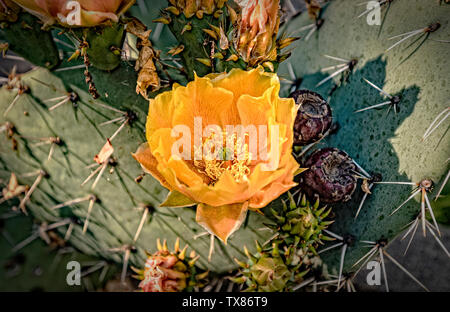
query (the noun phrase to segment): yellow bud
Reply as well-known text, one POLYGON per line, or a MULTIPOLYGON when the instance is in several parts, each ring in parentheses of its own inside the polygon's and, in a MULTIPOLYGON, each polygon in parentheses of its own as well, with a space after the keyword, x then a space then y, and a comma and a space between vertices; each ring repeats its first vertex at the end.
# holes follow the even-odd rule
POLYGON ((214 0, 201 0, 201 9, 207 14, 212 14, 214 10, 215 6, 214 4, 214 0))
POLYGON ((220 28, 214 25, 210 24, 211 29, 213 29, 216 34, 219 35, 220 35, 220 28))
POLYGON ((197 2, 196 0, 187 0, 185 4, 184 9, 183 11, 186 18, 190 18, 195 14, 198 9, 197 2))
POLYGON ((196 275, 196 279, 199 280, 205 279, 208 275, 209 273, 209 271, 206 271, 202 273, 196 275))
POLYGON ((189 24, 186 24, 183 28, 181 32, 181 34, 182 36, 184 32, 189 31, 193 28, 192 27, 191 23, 187 23, 189 24))
POLYGON ((272 62, 267 61, 262 64, 265 68, 267 68, 272 72, 274 72, 274 66, 272 62))
POLYGON ((223 59, 223 56, 220 52, 216 52, 213 56, 215 57, 213 58, 223 59))
POLYGON ((178 257, 180 260, 184 260, 185 259, 186 251, 188 247, 187 244, 179 254, 178 257))
POLYGON ((156 23, 161 23, 166 25, 170 24, 171 20, 170 18, 163 17, 159 17, 161 18, 158 18, 152 21, 156 23))
POLYGON ((173 48, 168 51, 168 54, 171 54, 173 56, 177 55, 183 51, 184 49, 184 45, 180 45, 178 46, 173 48))
POLYGON ((226 61, 231 61, 236 62, 239 58, 236 54, 232 54, 226 61))
POLYGON ((157 247, 158 251, 162 251, 163 248, 162 247, 161 242, 159 238, 157 238, 157 247))
POLYGON ((196 58, 197 62, 199 62, 203 64, 204 65, 209 66, 207 67, 212 67, 211 62, 211 60, 210 59, 202 58, 196 58))
POLYGON ((287 37, 289 38, 279 39, 277 43, 278 47, 280 50, 288 46, 294 42, 295 41, 300 39, 300 37, 287 37))
POLYGON ((227 1, 228 0, 217 0, 215 1, 216 5, 216 6, 218 9, 222 9, 227 1))
POLYGON ((201 256, 196 256, 196 257, 189 261, 188 264, 188 265, 192 267, 192 265, 193 267, 195 263, 200 257, 201 256))
POLYGON ((215 11, 213 15, 215 17, 213 18, 218 18, 222 15, 223 11, 222 10, 218 10, 216 11, 215 11))
POLYGON ((227 4, 226 6, 229 13, 230 20, 232 24, 236 24, 235 23, 237 20, 237 14, 235 10, 227 4))
POLYGON ((214 30, 206 29, 201 29, 210 36, 214 38, 216 41, 218 38, 218 37, 216 33, 217 32, 212 31, 214 30))
POLYGON ((248 250, 246 246, 244 244, 244 252, 247 257, 251 260, 252 259, 248 250))
POLYGON ((80 50, 76 50, 69 58, 68 60, 69 62, 74 59, 78 58, 78 57, 80 54, 80 50))
POLYGON ((196 16, 198 19, 202 19, 203 18, 203 14, 204 14, 203 10, 199 10, 196 12, 196 16))
POLYGON ((177 8, 173 6, 170 6, 165 9, 165 10, 177 16, 180 14, 179 8, 178 10, 177 8))

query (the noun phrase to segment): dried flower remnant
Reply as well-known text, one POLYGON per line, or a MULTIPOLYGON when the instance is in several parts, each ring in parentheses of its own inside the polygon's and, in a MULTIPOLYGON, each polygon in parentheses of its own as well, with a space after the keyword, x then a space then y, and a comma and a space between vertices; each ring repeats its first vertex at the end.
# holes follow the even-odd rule
POLYGON ((127 23, 126 31, 138 37, 137 47, 139 50, 139 56, 135 65, 135 70, 139 72, 136 87, 136 93, 140 94, 145 98, 147 98, 147 89, 151 87, 151 91, 157 91, 160 87, 160 80, 158 76, 154 60, 159 57, 159 52, 153 49, 152 45, 149 38, 151 30, 147 30, 147 27, 137 19, 133 19, 127 23))

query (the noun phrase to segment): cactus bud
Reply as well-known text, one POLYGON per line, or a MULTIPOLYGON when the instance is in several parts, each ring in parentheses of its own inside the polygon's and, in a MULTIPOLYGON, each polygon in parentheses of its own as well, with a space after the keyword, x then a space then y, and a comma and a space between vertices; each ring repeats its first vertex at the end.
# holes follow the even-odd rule
POLYGON ((354 175, 357 170, 356 166, 350 157, 346 153, 335 148, 326 148, 315 151, 309 158, 304 165, 310 169, 303 173, 301 182, 302 188, 307 194, 311 198, 318 194, 321 202, 328 203, 344 202, 349 200, 356 188, 357 181, 354 175))
POLYGON ((330 128, 332 123, 332 113, 329 104, 318 94, 314 92, 306 90, 294 91, 291 96, 299 106, 296 118, 294 124, 294 144, 299 145, 307 145, 321 139, 330 128))
POLYGON ((188 267, 192 267, 199 256, 190 259, 189 261, 185 261, 185 256, 187 245, 181 251, 179 247, 179 239, 178 237, 174 245, 174 251, 170 251, 165 239, 161 245, 160 239, 157 239, 157 252, 153 254, 146 252, 147 258, 144 269, 131 268, 138 274, 133 277, 141 280, 139 287, 145 292, 173 292, 182 291, 188 286, 186 281, 190 278, 190 286, 197 285, 198 281, 206 277, 209 272, 204 272, 196 275, 192 275, 194 271, 188 269, 188 267))
POLYGON ((275 51, 276 56, 276 38, 279 26, 279 1, 266 0, 260 1, 253 0, 245 1, 240 0, 238 3, 241 7, 240 18, 240 22, 238 26, 238 31, 236 39, 234 43, 236 49, 240 54, 244 61, 248 62, 251 67, 267 59, 274 59, 273 56, 267 57, 275 51))

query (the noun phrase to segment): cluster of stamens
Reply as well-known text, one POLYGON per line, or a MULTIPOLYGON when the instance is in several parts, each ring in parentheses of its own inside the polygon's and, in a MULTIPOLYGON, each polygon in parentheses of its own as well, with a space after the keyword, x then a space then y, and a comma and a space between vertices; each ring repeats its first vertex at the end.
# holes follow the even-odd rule
POLYGON ((217 142, 218 138, 214 133, 209 137, 204 139, 201 146, 194 146, 194 165, 199 171, 207 176, 211 180, 211 184, 213 184, 227 171, 232 175, 236 182, 239 182, 246 178, 250 173, 250 169, 249 167, 252 157, 249 151, 248 145, 245 141, 248 136, 247 132, 244 136, 244 140, 235 133, 229 135, 225 132, 223 132, 223 142, 217 142), (216 145, 213 143, 223 143, 222 146, 227 146, 216 150, 216 145), (230 141, 234 147, 231 148, 224 144, 230 141))

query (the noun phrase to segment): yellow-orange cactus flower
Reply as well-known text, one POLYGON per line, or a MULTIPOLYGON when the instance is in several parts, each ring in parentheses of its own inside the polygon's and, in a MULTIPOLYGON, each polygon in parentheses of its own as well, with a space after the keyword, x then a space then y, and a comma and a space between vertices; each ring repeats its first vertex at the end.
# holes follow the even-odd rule
POLYGON ((127 10, 136 0, 104 0, 100 1, 86 0, 78 0, 74 1, 66 0, 13 0, 23 8, 32 14, 38 16, 46 24, 52 24, 57 22, 65 26, 79 26, 86 27, 95 26, 110 20, 117 22, 119 16, 127 10))
POLYGON ((235 42, 235 46, 242 58, 252 66, 262 61, 267 60, 272 61, 276 59, 276 37, 278 32, 280 19, 279 12, 279 0, 236 0, 241 9, 237 37, 235 42))
POLYGON ((183 207, 197 205, 196 218, 198 223, 225 242, 230 235, 239 228, 248 210, 257 210, 265 206, 295 185, 293 177, 299 166, 292 155, 293 133, 293 124, 296 113, 296 107, 293 98, 279 98, 280 83, 277 75, 264 72, 262 66, 248 71, 235 68, 228 73, 210 74, 202 78, 197 77, 185 87, 174 83, 171 91, 165 92, 150 100, 146 129, 147 141, 133 155, 142 167, 171 191, 162 206, 171 207, 183 207))

